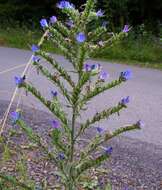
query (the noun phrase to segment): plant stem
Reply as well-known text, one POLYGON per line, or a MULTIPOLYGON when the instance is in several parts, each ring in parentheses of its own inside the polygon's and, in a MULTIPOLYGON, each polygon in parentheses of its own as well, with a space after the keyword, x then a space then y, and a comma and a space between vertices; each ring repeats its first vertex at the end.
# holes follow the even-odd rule
POLYGON ((70 158, 70 162, 73 162, 74 152, 74 147, 75 139, 74 141, 75 129, 75 125, 76 115, 75 117, 76 110, 75 106, 73 106, 72 115, 72 124, 71 139, 71 150, 70 154, 71 152, 70 158))

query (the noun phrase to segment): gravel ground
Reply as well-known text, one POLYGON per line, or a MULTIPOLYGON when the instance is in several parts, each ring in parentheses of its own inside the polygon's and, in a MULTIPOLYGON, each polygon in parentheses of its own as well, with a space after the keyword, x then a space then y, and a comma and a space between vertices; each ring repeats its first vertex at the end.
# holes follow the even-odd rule
MULTIPOLYGON (((109 144, 113 147, 113 153, 110 161, 109 161, 102 165, 105 169, 109 170, 109 174, 106 176, 111 182, 114 190, 162 190, 162 146, 159 146, 134 139, 123 137, 122 136, 112 140, 109 144)), ((27 157, 27 162, 28 168, 30 175, 38 184, 46 179, 51 186, 50 190, 55 189, 51 184, 55 178, 53 174, 55 167, 50 163, 46 160, 42 159, 44 155, 41 154, 38 149, 33 149, 30 152, 25 146, 28 141, 24 134, 20 134, 11 137, 14 148, 16 144, 17 150, 13 154, 12 160, 4 165, 0 164, 1 171, 7 171, 12 174, 16 172, 15 164, 20 156, 22 156, 22 152, 17 148, 19 147, 24 150, 27 157)), ((32 128, 45 137, 47 137, 50 130, 50 121, 53 117, 51 115, 41 111, 36 110, 32 110, 26 107, 23 108, 25 115, 25 120, 29 123, 32 128)), ((1 118, 6 108, 8 101, 0 101, 0 118, 1 118)), ((87 132, 87 137, 83 138, 92 137, 95 131, 93 129, 87 132)), ((12 127, 9 125, 7 125, 7 130, 12 127)), ((1 156, 2 150, 0 146, 0 158, 1 156)), ((3 134, 7 137, 7 132, 3 134)))

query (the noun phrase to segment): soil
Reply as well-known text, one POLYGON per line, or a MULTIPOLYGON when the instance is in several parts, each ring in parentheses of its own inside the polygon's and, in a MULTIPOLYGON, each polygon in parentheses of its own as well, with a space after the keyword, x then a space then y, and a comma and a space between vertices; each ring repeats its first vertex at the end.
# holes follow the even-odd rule
MULTIPOLYGON (((104 175, 104 179, 100 179, 104 182, 105 181, 110 181, 112 185, 112 190, 162 190, 162 146, 140 141, 138 140, 121 136, 114 139, 109 142, 109 146, 113 146, 113 152, 110 160, 104 163, 102 167, 103 168, 108 171, 108 174, 104 175)), ((23 132, 17 126, 13 127, 11 123, 9 119, 3 135, 7 146, 8 144, 10 148, 10 153, 11 159, 4 158, 4 146, 0 145, 0 158, 2 158, 0 164, 0 170, 9 174, 17 176, 24 178, 18 169, 21 167, 20 161, 23 155, 26 160, 26 164, 28 172, 30 179, 34 180, 39 187, 43 183, 47 183, 49 190, 57 189, 55 186, 58 180, 57 175, 55 175, 56 168, 54 164, 50 160, 46 159, 46 156, 40 151, 38 147, 31 143, 23 132)), ((48 143, 49 139, 49 135, 51 130, 50 122, 53 118, 53 116, 49 114, 42 111, 36 110, 31 109, 27 107, 23 107, 23 111, 24 119, 28 124, 35 131, 41 135, 44 142, 48 143)), ((4 113, 8 104, 8 101, 0 101, 0 120, 4 113)), ((85 140, 92 138, 96 132, 96 129, 92 128, 85 133, 87 134, 83 137, 85 140)), ((14 104, 11 110, 15 109, 14 104)), ((84 146, 84 144, 80 144, 79 146, 84 146)))

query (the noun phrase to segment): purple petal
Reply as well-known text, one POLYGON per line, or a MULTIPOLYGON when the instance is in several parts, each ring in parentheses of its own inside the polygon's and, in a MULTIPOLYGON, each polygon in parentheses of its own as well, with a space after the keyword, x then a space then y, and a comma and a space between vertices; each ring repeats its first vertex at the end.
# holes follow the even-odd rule
POLYGON ((33 44, 31 48, 32 52, 36 52, 40 49, 39 48, 37 45, 33 44))
POLYGON ((107 148, 103 148, 105 149, 105 153, 109 155, 111 155, 113 150, 113 148, 111 147, 105 147, 107 148))
POLYGON ((145 126, 145 124, 140 120, 135 124, 141 128, 145 126))
POLYGON ((130 97, 129 96, 125 98, 124 97, 121 101, 121 104, 126 105, 130 102, 130 97))
POLYGON ((44 28, 48 27, 48 24, 46 19, 41 19, 40 24, 42 28, 44 28))
POLYGON ((128 80, 132 78, 132 71, 131 70, 127 70, 123 72, 122 71, 120 77, 125 80, 128 80))
POLYGON ((51 94, 53 97, 57 97, 58 93, 57 91, 51 91, 51 94))
POLYGON ((39 62, 40 60, 40 58, 36 56, 32 56, 34 57, 32 58, 33 62, 39 62))
POLYGON ((52 16, 51 18, 50 16, 50 22, 51 24, 55 24, 57 21, 57 17, 56 16, 52 16))
POLYGON ((68 1, 62 0, 64 1, 60 1, 57 5, 58 8, 61 9, 74 9, 75 8, 73 4, 68 1))
POLYGON ((23 83, 25 79, 24 78, 15 76, 15 81, 16 85, 21 85, 23 83))
POLYGON ((104 16, 104 12, 100 9, 101 10, 97 11, 96 16, 99 17, 103 17, 104 16))
POLYGON ((60 122, 57 120, 53 120, 52 123, 52 127, 55 129, 59 129, 60 127, 60 122))
POLYGON ((92 71, 91 70, 91 65, 89 64, 84 64, 84 69, 82 69, 86 72, 92 71))
POLYGON ((64 153, 59 153, 58 156, 59 161, 60 160, 64 160, 65 158, 65 157, 64 153))
POLYGON ((102 27, 107 27, 108 23, 108 21, 104 21, 102 24, 102 27))
POLYGON ((102 70, 99 76, 99 79, 103 81, 105 81, 108 77, 109 76, 107 72, 103 71, 102 70))
POLYGON ((71 29, 74 25, 74 22, 72 20, 68 20, 66 23, 68 27, 69 26, 71 29))
POLYGON ((125 33, 126 33, 130 31, 129 25, 125 25, 123 30, 121 31, 125 33))
POLYGON ((20 112, 16 111, 15 111, 10 114, 11 116, 12 121, 14 124, 19 120, 21 116, 20 112))
POLYGON ((85 42, 86 38, 85 34, 82 32, 78 33, 76 36, 76 40, 80 43, 81 43, 85 42))
POLYGON ((98 133, 102 133, 104 131, 103 128, 99 127, 96 128, 96 129, 98 133))

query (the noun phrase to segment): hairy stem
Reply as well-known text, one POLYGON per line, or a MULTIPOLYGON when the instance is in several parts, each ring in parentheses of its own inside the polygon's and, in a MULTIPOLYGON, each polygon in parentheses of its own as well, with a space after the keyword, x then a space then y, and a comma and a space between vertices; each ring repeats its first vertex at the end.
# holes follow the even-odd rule
POLYGON ((70 157, 70 161, 73 162, 74 152, 74 146, 75 142, 74 138, 75 132, 75 127, 76 113, 76 109, 74 105, 73 109, 72 113, 73 111, 72 116, 72 124, 71 139, 71 150, 70 154, 71 152, 70 157))

